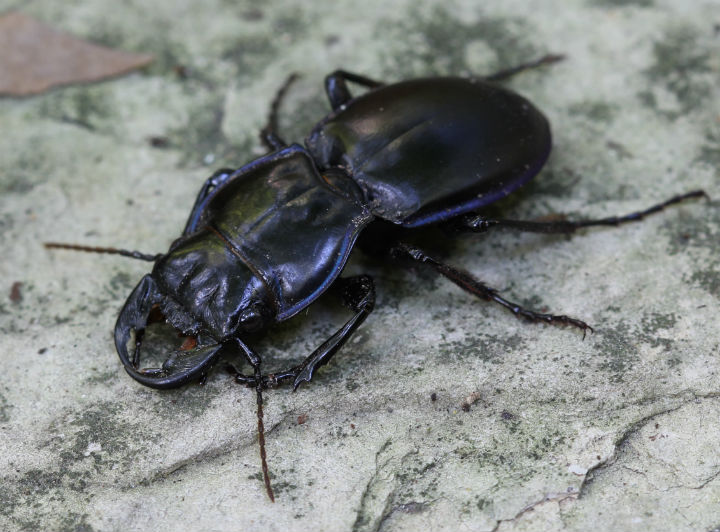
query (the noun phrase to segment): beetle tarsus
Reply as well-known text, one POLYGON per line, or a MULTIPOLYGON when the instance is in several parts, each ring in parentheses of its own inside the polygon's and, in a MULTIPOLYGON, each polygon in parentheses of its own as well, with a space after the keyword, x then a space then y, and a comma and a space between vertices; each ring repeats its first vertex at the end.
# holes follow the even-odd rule
MULTIPOLYGON (((295 373, 290 372, 276 373, 271 373, 266 375, 262 375, 259 377, 263 389, 271 389, 287 383, 291 381, 295 378, 295 373)), ((226 368, 227 372, 231 374, 237 383, 254 389, 258 383, 257 377, 253 375, 252 376, 241 373, 236 367, 227 363, 226 368)))

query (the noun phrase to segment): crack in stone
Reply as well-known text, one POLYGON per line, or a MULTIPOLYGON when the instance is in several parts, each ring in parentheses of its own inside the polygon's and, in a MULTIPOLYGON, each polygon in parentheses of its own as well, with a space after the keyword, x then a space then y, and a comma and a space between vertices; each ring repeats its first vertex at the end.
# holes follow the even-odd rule
MULTIPOLYGON (((615 439, 613 454, 606 459, 589 468, 577 490, 571 492, 551 493, 524 507, 514 517, 497 520, 491 532, 497 532, 502 524, 512 522, 545 503, 579 499, 587 494, 587 488, 592 484, 597 473, 616 464, 630 438, 655 418, 678 411, 685 406, 703 399, 717 399, 720 395, 717 391, 704 394, 697 394, 687 391, 683 391, 655 398, 643 400, 641 404, 649 404, 676 399, 683 399, 672 406, 653 411, 627 426, 615 439)), ((415 511, 421 511, 436 501, 413 501, 403 504, 392 504, 397 492, 397 485, 388 491, 381 511, 375 519, 368 516, 370 502, 377 494, 375 493, 381 473, 393 459, 389 458, 381 462, 380 458, 390 445, 390 439, 377 451, 375 459, 376 465, 374 474, 368 480, 360 500, 360 505, 352 531, 370 530, 374 532, 380 532, 394 513, 408 511, 408 507, 415 511)), ((701 489, 720 477, 720 470, 696 486, 677 486, 680 488, 701 489)), ((635 473, 646 476, 645 472, 626 466, 621 466, 635 473)), ((417 451, 411 451, 400 458, 399 463, 403 462, 417 451)), ((396 478, 394 474, 384 480, 391 481, 396 478)))
MULTIPOLYGON (((613 454, 605 460, 589 468, 583 479, 581 484, 578 489, 578 498, 582 498, 587 487, 593 482, 596 472, 599 472, 615 464, 622 448, 633 434, 634 434, 654 418, 677 411, 687 404, 695 402, 701 399, 714 399, 720 397, 720 393, 716 392, 712 392, 705 394, 693 394, 688 398, 674 406, 660 411, 651 413, 634 422, 625 429, 615 441, 613 454)), ((664 397, 662 399, 682 397, 687 397, 688 392, 681 392, 664 397)))
MULTIPOLYGON (((407 513, 410 514, 423 512, 438 499, 434 499, 429 501, 410 501, 406 503, 393 505, 389 510, 383 513, 377 525, 373 530, 373 532, 381 532, 384 528, 385 523, 389 520, 390 517, 397 512, 407 513)), ((394 496, 395 490, 390 494, 394 496)), ((388 501, 392 499, 389 497, 388 501)))
MULTIPOLYGON (((368 481, 366 485, 360 500, 360 506, 356 514, 356 519, 352 527, 353 532, 359 531, 371 521, 366 514, 368 504, 373 495, 372 491, 383 468, 391 461, 390 457, 381 464, 379 462, 380 457, 391 445, 391 439, 388 439, 375 454, 375 471, 368 481)), ((388 507, 389 502, 394 494, 395 490, 393 489, 386 498, 386 503, 381 514, 381 519, 388 507)), ((376 526, 373 530, 377 530, 376 526)))
MULTIPOLYGON (((697 402, 702 399, 717 399, 720 395, 717 391, 704 394, 696 394, 685 391, 661 397, 667 399, 683 398, 684 400, 674 406, 650 413, 629 425, 617 438, 614 445, 614 451, 611 456, 588 469, 577 491, 565 494, 547 495, 541 499, 523 508, 513 517, 497 521, 491 532, 497 532, 503 523, 513 522, 542 504, 552 501, 560 502, 571 499, 576 500, 586 495, 587 487, 593 482, 596 472, 601 471, 615 464, 621 453, 623 447, 632 436, 654 418, 677 411, 688 404, 697 402)), ((681 485, 676 487, 697 490, 702 489, 712 482, 720 477, 720 469, 697 486, 689 486, 681 485)), ((646 473, 627 466, 622 467, 645 477, 646 473)), ((708 532, 720 532, 719 526, 708 532)), ((644 405, 652 401, 643 401, 644 405)))
POLYGON ((375 471, 366 484, 360 499, 360 506, 356 513, 356 519, 352 528, 353 532, 361 530, 361 527, 367 523, 368 519, 364 514, 365 509, 368 500, 371 495, 371 490, 380 472, 380 467, 378 463, 380 455, 391 445, 391 441, 389 438, 376 453, 375 458, 375 471))
POLYGON ((662 491, 669 491, 675 489, 681 489, 700 490, 704 488, 709 484, 720 477, 720 469, 699 484, 695 486, 682 484, 670 486, 662 491))
MULTIPOLYGON (((397 484, 387 495, 385 504, 375 527, 373 527, 372 532, 381 532, 384 528, 385 524, 395 512, 400 511, 407 513, 417 513, 422 511, 436 500, 424 501, 411 501, 407 503, 398 504, 394 503, 398 488, 397 484)), ((407 459, 412 456, 419 455, 418 449, 413 449, 402 456, 399 460, 398 472, 404 466, 407 459)), ((393 473, 393 480, 397 478, 397 473, 393 473)))
POLYGON ((385 504, 378 520, 377 521, 377 525, 372 528, 370 532, 380 532, 382 529, 385 523, 393 513, 393 508, 391 502, 394 498, 397 490, 393 488, 387 496, 385 504))
MULTIPOLYGON (((378 451, 375 457, 375 471, 367 483, 361 497, 360 504, 352 530, 356 532, 367 530, 378 532, 382 529, 389 518, 397 511, 404 511, 410 513, 417 511, 421 511, 434 501, 424 502, 412 501, 408 503, 394 504, 398 489, 396 481, 398 471, 392 471, 390 475, 381 479, 381 474, 391 462, 396 460, 392 456, 380 463, 380 457, 391 445, 389 438, 378 451), (381 511, 374 517, 368 516, 370 501, 378 496, 377 492, 381 482, 393 482, 394 484, 384 497, 384 503, 381 511)), ((416 448, 402 455, 397 461, 401 467, 408 457, 419 454, 416 448)))
POLYGON ((579 495, 579 492, 574 491, 571 493, 565 493, 549 494, 545 496, 540 500, 530 504, 521 509, 516 515, 510 518, 497 520, 496 524, 491 530, 491 532, 497 532, 502 524, 512 522, 518 519, 528 512, 532 511, 537 507, 549 502, 561 502, 568 499, 577 499, 579 495))

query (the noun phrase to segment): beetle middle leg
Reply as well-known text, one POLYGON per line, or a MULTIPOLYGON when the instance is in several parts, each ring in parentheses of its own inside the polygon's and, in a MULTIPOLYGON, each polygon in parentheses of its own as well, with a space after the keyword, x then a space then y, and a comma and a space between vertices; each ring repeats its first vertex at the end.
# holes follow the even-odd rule
MULTIPOLYGON (((325 77, 325 88, 333 110, 335 110, 353 98, 347 86, 347 80, 369 88, 375 88, 385 84, 361 75, 341 70, 337 70, 325 77)), ((291 73, 277 91, 270 107, 266 124, 260 131, 260 141, 270 150, 277 150, 286 147, 287 143, 279 136, 278 115, 279 108, 290 86, 301 76, 297 73, 291 73)))
MULTIPOLYGON (((386 83, 358 74, 342 70, 337 70, 325 77, 325 87, 327 95, 333 110, 337 110, 344 104, 350 101, 353 97, 347 85, 347 82, 355 83, 370 89, 377 88, 384 85, 386 83)), ((566 56, 557 54, 548 54, 538 59, 507 68, 487 76, 481 76, 480 79, 487 81, 504 81, 521 72, 557 62, 563 60, 566 56)))
POLYGON ((593 328, 583 321, 564 315, 556 315, 539 312, 525 308, 500 296, 497 290, 488 286, 464 271, 458 269, 443 263, 416 247, 404 243, 400 243, 391 249, 391 254, 397 258, 405 258, 426 264, 464 290, 478 297, 500 304, 518 317, 527 319, 531 321, 573 326, 583 330, 583 338, 587 331, 593 332, 593 328))
POLYGON ((342 70, 337 70, 325 77, 325 87, 327 95, 333 110, 337 110, 353 98, 347 86, 348 81, 364 86, 371 89, 384 85, 384 83, 365 76, 342 70))

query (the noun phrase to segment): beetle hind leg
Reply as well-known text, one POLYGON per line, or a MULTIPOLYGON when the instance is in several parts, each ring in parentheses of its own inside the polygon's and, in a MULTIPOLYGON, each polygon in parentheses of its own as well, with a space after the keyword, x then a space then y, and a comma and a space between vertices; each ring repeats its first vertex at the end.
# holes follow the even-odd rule
POLYGON ((613 216, 604 218, 570 221, 572 220, 562 220, 546 222, 536 221, 498 219, 490 219, 474 214, 464 215, 448 222, 448 227, 455 231, 480 233, 496 227, 502 227, 527 232, 563 234, 569 234, 584 228, 602 226, 609 226, 613 227, 632 222, 637 222, 652 214, 658 213, 668 207, 690 199, 709 198, 703 190, 695 190, 683 194, 674 196, 665 201, 652 206, 643 210, 620 216, 613 216))
POLYGON ((567 325, 582 329, 584 338, 588 331, 593 332, 593 328, 581 320, 564 315, 557 315, 539 312, 525 308, 500 296, 498 291, 484 284, 467 273, 439 261, 418 248, 404 243, 399 243, 390 251, 395 258, 405 258, 426 264, 464 290, 476 296, 501 305, 518 317, 534 322, 542 322, 550 324, 567 325))

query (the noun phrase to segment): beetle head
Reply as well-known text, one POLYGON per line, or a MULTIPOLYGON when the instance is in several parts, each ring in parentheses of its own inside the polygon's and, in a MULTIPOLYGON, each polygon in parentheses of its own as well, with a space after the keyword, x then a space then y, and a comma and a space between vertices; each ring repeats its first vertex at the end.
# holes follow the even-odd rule
POLYGON ((127 372, 144 385, 156 388, 170 388, 180 386, 205 374, 220 355, 223 345, 236 338, 263 330, 274 321, 275 313, 268 302, 268 292, 263 282, 228 250, 224 243, 211 235, 199 233, 182 238, 174 243, 169 253, 158 257, 152 273, 144 277, 130 295, 116 323, 115 334, 116 348, 127 372), (166 322, 183 334, 197 339, 197 346, 190 349, 171 351, 160 368, 139 369, 139 352, 145 328, 153 321, 151 311, 155 308, 160 311, 166 322), (135 332, 135 351, 131 356, 127 346, 135 332))
POLYGON ((167 254, 158 259, 151 274, 163 296, 160 300, 161 309, 168 322, 183 333, 193 335, 204 332, 220 343, 242 334, 260 331, 272 323, 275 315, 265 283, 229 248, 228 244, 211 232, 202 231, 178 240, 167 254))

